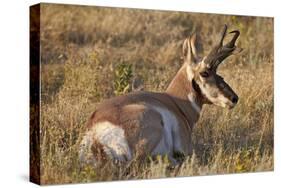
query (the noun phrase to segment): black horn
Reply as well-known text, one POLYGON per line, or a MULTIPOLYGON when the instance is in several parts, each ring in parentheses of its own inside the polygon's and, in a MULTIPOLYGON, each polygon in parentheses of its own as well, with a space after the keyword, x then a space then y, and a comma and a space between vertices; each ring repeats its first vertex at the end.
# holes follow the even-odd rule
POLYGON ((230 34, 234 33, 234 35, 231 41, 225 45, 225 47, 230 48, 234 47, 235 45, 235 43, 238 38, 240 34, 241 33, 237 30, 233 30, 235 31, 231 31, 230 34))
MULTIPOLYGON (((233 54, 237 47, 236 48, 235 44, 240 34, 241 33, 237 30, 232 31, 228 34, 234 34, 233 38, 227 44, 223 45, 223 41, 225 37, 227 28, 226 24, 222 32, 221 40, 220 38, 219 44, 218 44, 214 47, 206 58, 204 63, 208 63, 212 69, 216 70, 219 65, 220 64, 224 61, 223 60, 233 54)), ((239 47, 238 49, 241 51, 241 50, 239 47)))
POLYGON ((225 37, 227 29, 227 25, 224 25, 224 27, 221 33, 221 36, 219 42, 215 45, 211 51, 207 56, 205 60, 205 63, 212 65, 213 64, 216 62, 216 57, 218 53, 222 47, 223 45, 223 41, 225 37))

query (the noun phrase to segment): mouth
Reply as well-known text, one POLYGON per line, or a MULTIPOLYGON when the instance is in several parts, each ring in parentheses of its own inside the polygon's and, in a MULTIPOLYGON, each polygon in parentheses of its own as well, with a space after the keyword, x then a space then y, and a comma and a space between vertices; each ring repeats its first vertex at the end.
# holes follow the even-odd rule
POLYGON ((234 103, 230 103, 232 104, 228 104, 228 109, 232 109, 237 105, 234 103))
POLYGON ((228 102, 226 103, 220 102, 222 103, 218 103, 217 106, 221 106, 221 107, 229 109, 233 109, 236 105, 236 103, 232 103, 228 102))
POLYGON ((238 103, 233 103, 229 101, 225 101, 227 102, 217 102, 212 104, 214 104, 221 107, 229 109, 233 109, 236 105, 238 103))
POLYGON ((230 109, 230 110, 234 108, 234 105, 230 106, 227 108, 230 109))

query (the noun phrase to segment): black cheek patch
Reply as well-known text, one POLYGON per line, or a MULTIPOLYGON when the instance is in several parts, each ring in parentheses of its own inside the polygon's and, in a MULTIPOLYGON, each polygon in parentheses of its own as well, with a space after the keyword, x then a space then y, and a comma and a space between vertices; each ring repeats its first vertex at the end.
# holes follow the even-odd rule
POLYGON ((193 88, 197 93, 198 95, 202 97, 202 100, 204 100, 206 104, 211 104, 211 102, 202 92, 199 86, 195 81, 193 78, 192 82, 192 86, 193 88))
POLYGON ((195 91, 199 94, 201 95, 201 90, 199 86, 195 81, 196 80, 192 79, 192 86, 195 91))

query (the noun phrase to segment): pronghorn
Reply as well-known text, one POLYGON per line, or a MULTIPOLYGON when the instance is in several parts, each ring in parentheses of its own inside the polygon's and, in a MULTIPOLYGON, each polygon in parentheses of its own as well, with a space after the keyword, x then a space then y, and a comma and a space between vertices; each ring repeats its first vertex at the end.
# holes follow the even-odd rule
POLYGON ((217 75, 217 69, 220 63, 229 56, 238 53, 243 49, 237 47, 235 44, 240 32, 236 30, 229 33, 235 34, 228 44, 222 45, 227 31, 227 26, 225 25, 222 32, 221 38, 217 44, 208 55, 201 59, 198 57, 196 43, 196 33, 185 39, 183 46, 183 57, 184 63, 171 82, 166 91, 161 93, 151 92, 137 92, 122 96, 112 98, 102 103, 92 115, 88 123, 88 129, 81 142, 79 156, 81 161, 96 165, 99 160, 108 159, 124 162, 132 160, 135 156, 142 156, 167 155, 169 159, 172 163, 176 162, 175 153, 180 153, 184 155, 190 155, 192 152, 192 143, 191 136, 193 128, 199 118, 201 109, 204 104, 214 104, 219 106, 233 108, 238 101, 238 97, 228 84, 224 80, 221 76, 217 75))

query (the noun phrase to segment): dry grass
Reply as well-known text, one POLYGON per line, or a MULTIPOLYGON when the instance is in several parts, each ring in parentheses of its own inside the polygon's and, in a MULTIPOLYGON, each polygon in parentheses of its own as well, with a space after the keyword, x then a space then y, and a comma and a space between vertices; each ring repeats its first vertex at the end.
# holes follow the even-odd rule
POLYGON ((41 184, 57 184, 64 183, 168 177, 262 171, 273 170, 273 18, 261 18, 200 14, 135 10, 69 6, 42 4, 41 9, 41 34, 42 64, 41 69, 42 77, 41 138, 41 184), (193 31, 199 31, 205 52, 210 49, 223 23, 227 23, 232 29, 240 29, 241 35, 238 45, 245 49, 241 55, 229 58, 228 62, 220 67, 219 72, 238 94, 240 98, 238 105, 232 110, 228 110, 213 106, 205 106, 199 122, 195 128, 193 136, 194 150, 194 155, 185 160, 182 165, 172 168, 165 157, 143 163, 135 161, 124 166, 114 166, 110 162, 99 169, 94 169, 90 166, 80 168, 77 154, 79 143, 85 129, 85 123, 99 102, 120 92, 115 84, 119 79, 116 72, 120 64, 130 64, 132 68, 132 76, 125 81, 131 88, 133 80, 141 80, 146 91, 164 91, 173 76, 181 65, 181 45, 185 37, 193 31))

